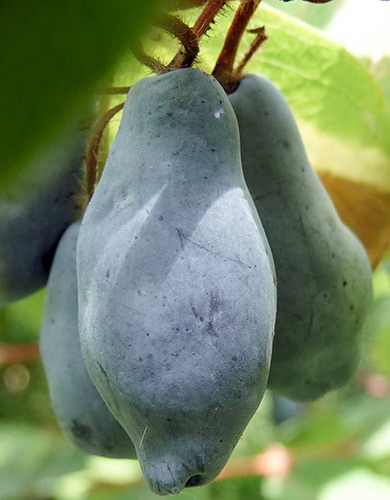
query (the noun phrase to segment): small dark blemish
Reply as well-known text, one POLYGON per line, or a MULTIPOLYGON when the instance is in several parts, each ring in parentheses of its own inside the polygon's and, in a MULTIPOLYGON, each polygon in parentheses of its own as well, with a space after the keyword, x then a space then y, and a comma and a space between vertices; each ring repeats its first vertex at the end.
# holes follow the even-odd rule
POLYGON ((75 419, 72 419, 72 423, 71 430, 72 434, 77 438, 87 442, 91 440, 93 434, 90 428, 82 424, 75 419))

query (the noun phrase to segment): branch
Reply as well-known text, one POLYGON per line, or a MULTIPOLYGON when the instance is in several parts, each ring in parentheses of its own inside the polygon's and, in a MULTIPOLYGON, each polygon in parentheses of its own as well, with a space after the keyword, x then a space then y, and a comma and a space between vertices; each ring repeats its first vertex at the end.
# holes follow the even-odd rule
POLYGON ((261 1, 262 0, 241 0, 239 7, 237 9, 234 17, 225 39, 225 41, 220 53, 214 69, 213 74, 223 86, 227 92, 231 91, 236 82, 236 80, 233 69, 239 45, 243 35, 247 28, 249 22, 261 1))
POLYGON ((248 33, 252 33, 256 35, 248 50, 244 55, 242 59, 238 64, 233 73, 235 79, 239 80, 243 71, 245 66, 257 51, 263 43, 267 40, 267 36, 265 32, 265 27, 259 27, 259 28, 248 30, 248 33))
MULTIPOLYGON (((217 14, 225 4, 227 0, 209 0, 207 4, 198 18, 193 27, 192 30, 199 40, 201 37, 207 30, 217 14)), ((181 47, 172 60, 169 65, 169 69, 176 69, 190 66, 193 62, 195 58, 187 53, 183 46, 181 47)))
POLYGON ((157 20, 155 21, 156 25, 160 27, 180 40, 183 46, 179 49, 179 53, 183 52, 183 57, 187 66, 191 65, 199 53, 199 38, 192 28, 191 28, 178 18, 162 11, 158 16, 157 20))
POLYGON ((88 143, 86 157, 86 187, 89 199, 92 197, 98 177, 98 171, 97 167, 98 161, 98 152, 104 131, 109 122, 116 113, 123 109, 124 103, 120 103, 109 110, 103 115, 99 119, 96 123, 94 128, 90 136, 88 143))
POLYGON ((10 364, 30 362, 38 361, 40 357, 39 347, 37 342, 32 343, 14 344, 0 343, 0 366, 10 364))

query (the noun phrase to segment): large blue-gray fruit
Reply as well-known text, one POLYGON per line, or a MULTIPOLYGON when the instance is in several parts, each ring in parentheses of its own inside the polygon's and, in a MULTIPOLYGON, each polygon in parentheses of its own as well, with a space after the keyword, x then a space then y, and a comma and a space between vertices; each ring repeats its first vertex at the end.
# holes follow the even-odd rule
POLYGON ((0 306, 27 296, 45 285, 56 246, 65 228, 79 216, 80 208, 80 201, 77 196, 81 193, 82 170, 87 138, 90 127, 90 119, 86 121, 80 128, 67 134, 65 138, 54 145, 31 164, 25 177, 20 179, 13 191, 0 192, 0 306))
POLYGON ((365 250, 360 242, 342 222, 317 175, 310 165, 297 127, 289 106, 280 91, 264 76, 250 75, 243 78, 235 92, 229 96, 237 117, 240 131, 242 160, 245 179, 261 218, 274 258, 278 282, 278 310, 269 383, 271 388, 292 399, 299 400, 311 400, 343 385, 350 379, 358 364, 361 351, 362 334, 372 296, 371 269, 365 250))
POLYGON ((240 159, 238 126, 232 108, 222 88, 214 78, 190 67, 145 79, 133 86, 128 96, 120 126, 98 186, 85 213, 78 241, 79 312, 82 349, 90 375, 111 410, 132 438, 145 478, 152 490, 159 494, 177 493, 185 487, 203 484, 213 479, 223 467, 261 400, 267 382, 276 309, 276 286, 272 259, 261 224, 244 182, 240 159))
POLYGON ((74 223, 64 233, 57 248, 50 273, 46 294, 44 315, 41 328, 40 349, 43 363, 47 378, 51 400, 58 421, 63 431, 74 444, 85 452, 109 457, 124 458, 135 458, 135 450, 127 434, 108 409, 91 381, 83 360, 80 345, 78 323, 78 295, 76 261, 76 245, 80 223, 74 223))

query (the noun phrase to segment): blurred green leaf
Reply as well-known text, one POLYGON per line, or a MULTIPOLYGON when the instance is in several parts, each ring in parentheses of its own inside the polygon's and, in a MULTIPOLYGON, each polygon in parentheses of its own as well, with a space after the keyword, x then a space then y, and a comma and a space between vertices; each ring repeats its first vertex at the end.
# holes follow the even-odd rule
POLYGON ((376 474, 365 468, 357 468, 346 473, 332 481, 329 481, 318 496, 318 500, 343 500, 351 498, 355 500, 384 500, 390 498, 390 479, 376 474))
POLYGON ((354 461, 331 459, 320 459, 315 460, 295 466, 290 475, 283 481, 279 479, 270 478, 266 478, 263 489, 264 494, 267 500, 319 500, 318 493, 322 486, 327 484, 332 480, 352 470, 355 465, 354 461))
POLYGON ((0 331, 0 339, 4 342, 30 342, 38 339, 41 321, 42 319, 45 290, 43 289, 23 299, 10 304, 3 308, 1 312, 0 331))
POLYGON ((349 436, 350 435, 350 431, 339 416, 329 411, 326 414, 325 411, 311 413, 309 409, 305 419, 303 420, 298 432, 288 443, 288 447, 303 446, 310 446, 336 442, 349 436))
POLYGON ((15 0, 0 3, 0 45, 2 49, 0 59, 1 76, 0 83, 0 155, 1 159, 0 182, 8 181, 17 169, 22 169, 25 161, 46 144, 60 134, 63 126, 72 119, 75 112, 90 95, 94 87, 113 67, 123 53, 145 28, 154 8, 161 0, 103 0, 97 2, 93 0, 68 0, 64 5, 54 1, 38 0, 15 0))
POLYGON ((46 432, 32 426, 7 423, 3 421, 0 430, 0 500, 18 500, 24 498, 33 498, 35 493, 40 493, 48 496, 54 480, 62 474, 82 468, 86 457, 46 432))

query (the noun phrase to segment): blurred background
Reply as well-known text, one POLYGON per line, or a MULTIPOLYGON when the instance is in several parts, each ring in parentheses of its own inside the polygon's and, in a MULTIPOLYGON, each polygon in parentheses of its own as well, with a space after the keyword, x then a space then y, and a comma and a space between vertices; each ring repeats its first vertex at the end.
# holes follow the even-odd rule
MULTIPOLYGON (((374 298, 365 332, 363 355, 358 371, 349 385, 309 404, 296 403, 274 395, 268 391, 259 409, 249 425, 221 476, 210 485, 185 491, 178 496, 192 500, 345 500, 385 500, 390 498, 390 262, 388 228, 390 224, 388 198, 374 216, 383 218, 380 249, 375 255, 374 298)), ((145 488, 137 461, 106 459, 87 455, 77 450, 61 433, 54 417, 37 346, 45 292, 42 290, 27 298, 0 309, 0 500, 148 500, 158 497, 145 488)), ((298 0, 285 4, 277 0, 264 1, 273 9, 272 14, 277 20, 279 12, 300 20, 321 31, 323 35, 343 45, 361 61, 380 87, 388 106, 390 94, 390 3, 373 0, 336 0, 320 6, 298 0)), ((368 182, 372 188, 378 184, 374 163, 368 176, 362 175, 362 183, 368 182)), ((387 155, 387 181, 378 195, 390 192, 390 155, 387 155)), ((303 135, 309 151, 312 136, 312 132, 303 135)), ((128 74, 118 70, 120 84, 128 74)), ((316 158, 313 147, 313 165, 321 171, 316 158)), ((128 60, 125 55, 118 62, 118 67, 128 60)), ((390 151, 390 136, 387 136, 387 146, 384 150, 390 151)), ((376 190, 369 193, 375 205, 376 190)), ((348 211, 354 198, 344 209, 348 211)), ((376 233, 372 239, 380 240, 376 233)), ((139 74, 134 70, 133 79, 139 74)))

